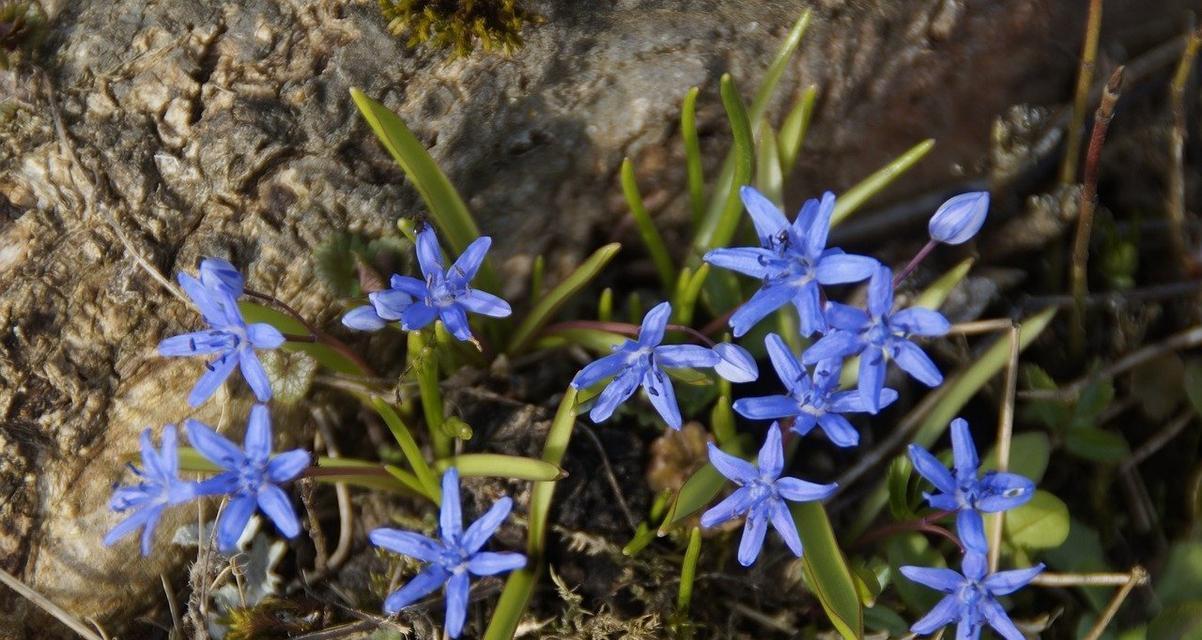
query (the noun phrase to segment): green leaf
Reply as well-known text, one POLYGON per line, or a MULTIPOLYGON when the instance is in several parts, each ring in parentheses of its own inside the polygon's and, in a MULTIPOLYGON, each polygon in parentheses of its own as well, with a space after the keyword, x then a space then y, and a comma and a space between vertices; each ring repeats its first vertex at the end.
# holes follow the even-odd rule
POLYGON ((804 142, 814 110, 818 89, 817 85, 809 85, 789 112, 782 124, 778 136, 779 161, 782 174, 787 175, 792 173, 804 142))
POLYGON ((859 208, 872 197, 882 191, 901 175, 910 169, 929 153, 936 142, 932 138, 919 143, 885 166, 844 192, 837 201, 832 218, 832 226, 839 224, 859 208))
POLYGON ((1202 542, 1194 541, 1181 541, 1172 545, 1164 565, 1163 573, 1155 583, 1156 594, 1164 607, 1169 607, 1184 603, 1189 600, 1202 597, 1202 542))
MULTIPOLYGON (((1080 573, 1103 572, 1110 570, 1099 533, 1084 523, 1070 518, 1069 533, 1065 543, 1055 548, 1044 551, 1041 556, 1055 571, 1080 573)), ((1113 589, 1105 587, 1077 587, 1094 611, 1101 611, 1106 605, 1113 589)))
POLYGON ((567 475, 558 465, 541 460, 525 457, 497 454, 462 454, 441 460, 434 465, 440 474, 452 467, 458 468, 461 477, 494 477, 533 481, 549 481, 561 479, 567 475))
POLYGON ((779 162, 779 155, 776 143, 776 135, 770 123, 765 119, 760 119, 758 127, 758 135, 756 139, 756 170, 755 185, 758 190, 770 200, 780 206, 783 201, 783 179, 779 162))
POLYGON ((607 354, 611 352, 613 347, 623 344, 627 338, 623 335, 597 329, 577 328, 560 329, 542 336, 536 343, 537 348, 556 348, 571 344, 579 345, 591 351, 602 354, 607 354))
POLYGON ((861 603, 854 581, 843 554, 838 545, 828 517, 821 503, 815 502, 791 503, 790 508, 805 551, 802 562, 805 579, 817 596, 828 617, 838 632, 847 640, 862 639, 864 621, 861 603))
POLYGON ((1070 526, 1068 507, 1058 498, 1045 490, 1037 490, 1028 503, 1007 512, 1004 522, 1004 531, 1008 540, 1017 547, 1028 550, 1051 549, 1060 546, 1068 537, 1070 526))
POLYGON ((699 139, 696 126, 695 107, 699 90, 696 86, 688 90, 683 101, 681 117, 681 131, 685 149, 687 180, 693 226, 696 227, 705 213, 704 180, 699 139))
POLYGON ((1102 463, 1117 463, 1130 455, 1130 448, 1123 436, 1117 433, 1097 428, 1087 427, 1078 427, 1068 431, 1065 437, 1065 446, 1068 451, 1079 457, 1089 460, 1102 463))
POLYGON ((687 518, 707 505, 719 494, 726 482, 726 478, 719 473, 713 465, 707 463, 689 477, 675 497, 659 529, 659 535, 665 535, 672 526, 687 518))
POLYGON ((720 93, 734 139, 733 157, 734 161, 731 183, 723 191, 722 205, 715 216, 711 210, 697 228, 693 243, 694 253, 698 257, 707 250, 728 245, 736 230, 741 216, 742 206, 739 190, 734 187, 749 184, 752 175, 754 148, 749 117, 732 79, 729 74, 724 74, 720 81, 720 93))
POLYGON ((909 623, 898 614, 886 606, 876 606, 864 610, 864 619, 866 627, 873 630, 886 632, 891 637, 903 637, 908 634, 909 623))
POLYGON ((1149 625, 1147 631, 1147 637, 1157 640, 1196 640, 1202 636, 1202 600, 1195 600, 1167 608, 1154 618, 1149 625))
MULTIPOLYGON (((363 373, 355 363, 339 352, 326 344, 305 342, 288 342, 282 347, 285 351, 306 353, 321 365, 335 372, 353 375, 362 375, 363 373)), ((285 334, 309 336, 309 330, 301 323, 287 314, 257 303, 249 302, 239 302, 238 305, 247 323, 267 323, 285 334)))
POLYGON ((407 332, 407 364, 417 381, 423 414, 436 458, 444 458, 450 455, 453 447, 453 438, 448 436, 442 429, 444 420, 443 403, 438 378, 438 361, 434 346, 427 346, 426 337, 422 330, 407 332))
POLYGON ((620 243, 612 243, 597 250, 587 260, 562 282, 545 295, 529 313, 516 330, 508 348, 509 353, 519 353, 541 328, 551 319, 555 312, 573 296, 589 284, 618 252, 621 247, 620 243))
POLYGON ((899 567, 908 565, 941 568, 946 566, 945 561, 924 536, 915 532, 909 532, 899 535, 891 536, 885 543, 887 555, 894 584, 899 596, 911 612, 921 615, 935 605, 942 598, 939 593, 910 580, 900 572, 899 567))
MULTIPOLYGON (((428 208, 431 220, 456 253, 460 253, 481 234, 464 201, 424 147, 399 116, 358 89, 353 87, 350 91, 354 102, 373 131, 416 188, 428 208)), ((486 261, 481 267, 478 279, 485 289, 495 289, 497 282, 486 261)))
POLYGON ((441 489, 439 481, 422 455, 421 451, 409 430, 390 404, 379 398, 364 398, 362 400, 376 410, 389 428, 420 483, 426 489, 426 495, 438 505, 441 501, 441 489))
POLYGON ((677 602, 677 612, 681 615, 687 615, 690 607, 694 581, 701 548, 701 541, 700 528, 695 526, 691 530, 687 547, 681 569, 681 574, 677 602))
POLYGON ((682 278, 686 273, 690 273, 673 304, 676 323, 686 326, 691 325, 697 301, 710 273, 711 268, 708 263, 704 263, 691 273, 687 267, 681 271, 682 278))
POLYGON ((622 190, 640 235, 648 251, 665 290, 672 289, 676 276, 673 264, 663 239, 647 211, 636 181, 632 161, 626 157, 621 164, 620 177, 622 190))
POLYGON ((1086 386, 1078 397, 1069 429, 1082 429, 1096 426, 1100 416, 1109 406, 1113 400, 1115 393, 1113 383, 1110 377, 1092 382, 1086 386))
POLYGON ((943 274, 924 289, 913 301, 910 306, 932 309, 939 309, 952 293, 953 289, 961 283, 968 274, 975 263, 975 258, 967 258, 943 274))
POLYGON ((298 351, 288 351, 280 349, 260 353, 260 359, 271 385, 273 402, 283 405, 294 405, 306 397, 312 385, 318 366, 317 360, 305 353, 298 351))
POLYGON ((902 521, 911 519, 916 515, 911 505, 909 488, 913 469, 913 465, 907 456, 899 455, 893 460, 888 469, 886 479, 888 490, 889 507, 892 516, 895 520, 902 521))
MULTIPOLYGON (((1041 481, 1048 465, 1051 452, 1051 443, 1047 434, 1041 431, 1034 431, 1013 435, 1011 439, 1010 452, 1008 471, 1027 477, 1037 484, 1041 481)), ((980 467, 984 470, 997 470, 997 449, 995 445, 984 458, 980 467)))

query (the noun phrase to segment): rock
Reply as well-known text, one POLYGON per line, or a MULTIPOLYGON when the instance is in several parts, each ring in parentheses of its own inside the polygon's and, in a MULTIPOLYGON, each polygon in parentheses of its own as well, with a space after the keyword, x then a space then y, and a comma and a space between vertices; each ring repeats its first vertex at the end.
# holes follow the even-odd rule
MULTIPOLYGON (((401 113, 464 195, 486 233, 493 233, 509 296, 520 302, 531 256, 546 251, 551 274, 562 274, 615 229, 625 212, 614 183, 621 157, 634 157, 647 198, 666 203, 661 220, 682 221, 683 164, 676 130, 680 100, 689 86, 703 87, 700 115, 708 175, 713 176, 729 142, 715 89, 718 74, 730 69, 748 96, 800 7, 794 2, 619 0, 607 4, 530 1, 547 22, 525 33, 526 47, 511 57, 479 53, 455 61, 430 51, 410 52, 387 32, 372 3, 343 0, 107 0, 48 4, 54 19, 39 74, 5 72, 0 83, 11 104, 0 111, 0 481, 0 565, 79 617, 97 618, 112 632, 120 632, 135 612, 162 598, 158 573, 176 574, 184 559, 165 542, 173 526, 196 514, 182 510, 163 524, 154 556, 141 561, 130 541, 105 550, 100 537, 119 520, 105 505, 142 428, 180 422, 200 363, 156 358, 154 346, 160 338, 199 326, 195 313, 146 276, 118 235, 168 277, 209 255, 227 257, 245 270, 250 286, 284 299, 309 317, 332 327, 340 309, 314 277, 313 249, 338 230, 377 236, 393 232, 396 217, 422 214, 421 203, 358 115, 347 94, 355 86, 401 113), (55 132, 54 111, 61 111, 64 139, 55 132)), ((1080 8, 1051 0, 1023 0, 1002 4, 981 0, 824 0, 780 92, 788 97, 809 82, 822 87, 821 102, 796 181, 806 192, 845 187, 922 138, 938 137, 939 149, 906 183, 916 189, 943 181, 952 167, 979 173, 993 116, 1012 103, 1063 99, 1081 22, 1080 8)), ((68 633, 6 589, 0 592, 0 637, 45 637, 68 633)), ((194 416, 240 433, 250 398, 240 381, 194 416)), ((633 242, 627 259, 641 255, 633 242)))

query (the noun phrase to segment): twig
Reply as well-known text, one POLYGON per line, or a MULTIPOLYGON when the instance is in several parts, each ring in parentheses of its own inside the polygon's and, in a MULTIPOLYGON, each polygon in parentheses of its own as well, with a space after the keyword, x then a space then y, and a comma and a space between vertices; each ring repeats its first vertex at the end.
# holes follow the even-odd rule
MULTIPOLYGON (((1131 582, 1133 572, 1121 573, 1114 572, 1110 573, 1103 572, 1095 573, 1061 573, 1043 572, 1035 577, 1030 584, 1043 587, 1067 587, 1078 586, 1085 587, 1108 586, 1118 586, 1127 584, 1131 582)), ((1147 582, 1147 576, 1144 572, 1138 584, 1143 584, 1147 582)))
POLYGON ((0 569, 0 581, 19 594, 55 618, 87 640, 102 640, 102 638, 79 619, 25 584, 7 571, 0 569))
POLYGON ((1166 208, 1171 229, 1169 236, 1174 256, 1184 273, 1190 273, 1190 263, 1185 245, 1185 190, 1184 147, 1188 129, 1187 112, 1185 105, 1185 93, 1192 65, 1202 43, 1202 31, 1194 31, 1189 35, 1185 48, 1175 72, 1170 87, 1170 103, 1173 119, 1173 124, 1170 135, 1170 154, 1171 166, 1168 178, 1168 202, 1166 208))
POLYGON ((169 582, 165 574, 159 573, 167 600, 173 624, 174 637, 180 640, 184 639, 182 621, 179 610, 174 591, 169 582))
POLYGON ((1107 606, 1083 640, 1098 640, 1133 588, 1138 585, 1147 583, 1148 573, 1140 566, 1136 565, 1131 570, 1126 583, 1122 584, 1116 592, 1107 606))
POLYGON ((1102 13, 1102 0, 1090 0, 1090 3, 1075 92, 1072 114, 1068 127, 1065 152, 1060 173, 1060 184, 1069 185, 1075 183, 1082 135, 1082 127, 1085 116, 1096 62, 1102 13))
MULTIPOLYGON (((1008 469, 1014 418, 1014 409, 1017 384, 1020 341, 1020 326, 1013 322, 1009 332, 1010 349, 1005 380, 1005 388, 999 414, 998 434, 997 438, 998 470, 1003 472, 1008 469)), ((996 572, 1000 556, 1004 511, 997 513, 992 522, 990 532, 989 560, 990 572, 996 572)))
POLYGON ((1153 455, 1172 440, 1184 430, 1194 418, 1193 410, 1187 410, 1175 419, 1171 424, 1159 431, 1137 449, 1125 460, 1120 464, 1120 470, 1127 470, 1132 469, 1153 455))
MULTIPOLYGON (((1120 291, 1103 292, 1087 295, 1085 299, 1085 307, 1100 306, 1112 306, 1127 303, 1127 304, 1179 298, 1202 290, 1202 280, 1189 280, 1120 291)), ((1051 307, 1070 307, 1075 303, 1071 295, 1049 295, 1047 296, 1035 296, 1025 299, 1020 306, 1022 312, 1035 312, 1051 307)))
POLYGON ((1202 324, 1173 335, 1159 343, 1146 346, 1125 356, 1097 373, 1085 376, 1064 387, 1054 390, 1031 390, 1020 393, 1019 397, 1028 400, 1053 400, 1070 401, 1075 400, 1083 389, 1093 381, 1112 378, 1164 354, 1202 345, 1202 324))
POLYGON ((638 531, 638 522, 633 515, 625 501, 621 487, 614 474, 603 445, 592 429, 586 425, 578 423, 577 425, 589 438, 598 450, 602 464, 603 469, 620 508, 632 531, 638 531))
POLYGON ((1014 321, 1010 319, 989 319, 953 324, 949 331, 949 335, 975 335, 996 332, 1011 329, 1014 325, 1014 321))
MULTIPOLYGON (((1119 66, 1111 75, 1094 116, 1093 129, 1088 147, 1073 250, 1071 273, 1071 288, 1074 299, 1074 320, 1071 337, 1072 353, 1080 353, 1084 344, 1084 298, 1087 292, 1087 280, 1089 245, 1097 199, 1097 186, 1101 152, 1106 136, 1122 88, 1123 67, 1119 66)), ((1100 0, 1093 0, 1098 3, 1100 12, 1100 0)))

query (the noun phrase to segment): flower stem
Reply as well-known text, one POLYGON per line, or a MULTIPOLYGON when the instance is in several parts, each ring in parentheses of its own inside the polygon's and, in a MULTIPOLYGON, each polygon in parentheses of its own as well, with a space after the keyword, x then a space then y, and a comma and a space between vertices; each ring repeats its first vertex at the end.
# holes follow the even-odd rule
POLYGON ((919 265, 933 250, 938 243, 932 239, 925 244, 902 270, 895 275, 893 285, 895 288, 901 284, 919 265))
MULTIPOLYGON (((553 333, 557 331, 569 329, 594 329, 634 337, 638 336, 640 327, 635 324, 611 321, 576 320, 578 321, 567 321, 548 326, 543 333, 553 333)), ((667 324, 666 329, 674 331, 678 331, 686 334, 709 347, 715 346, 714 342, 703 333, 687 326, 676 324, 667 324)))
POLYGON ((244 293, 251 297, 271 303, 302 324, 311 334, 309 338, 294 336, 285 336, 289 340, 308 342, 316 342, 328 346, 347 358, 365 375, 372 377, 379 377, 369 364, 358 354, 342 341, 318 328, 307 320, 287 303, 273 296, 248 289, 244 289, 244 293))

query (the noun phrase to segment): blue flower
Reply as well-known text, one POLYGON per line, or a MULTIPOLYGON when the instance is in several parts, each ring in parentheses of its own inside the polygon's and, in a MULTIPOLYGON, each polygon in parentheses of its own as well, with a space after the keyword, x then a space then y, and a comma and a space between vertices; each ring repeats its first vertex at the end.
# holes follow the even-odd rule
POLYGON ((714 346, 713 350, 719 357, 718 363, 714 365, 715 372, 723 378, 731 382, 742 383, 751 382, 758 379, 758 367, 755 360, 748 351, 737 345, 729 343, 721 343, 714 346))
POLYGON ((916 470, 939 490, 937 494, 923 493, 932 508, 957 513, 957 530, 967 550, 985 553, 988 549, 981 512, 990 513, 1005 511, 1023 505, 1032 498, 1035 488, 1034 482, 1019 474, 991 471, 978 478, 980 462, 967 422, 957 417, 950 425, 953 447, 954 468, 951 472, 929 452, 916 444, 910 444, 908 452, 916 470))
POLYGON ((844 254, 842 250, 825 248, 836 197, 828 191, 820 200, 811 199, 806 202, 792 225, 775 205, 752 187, 744 186, 739 192, 755 227, 762 247, 724 248, 711 250, 704 257, 705 261, 715 266, 736 271, 763 280, 762 287, 728 320, 735 336, 742 336, 765 316, 791 301, 799 313, 801 335, 808 336, 827 329, 822 311, 820 286, 862 281, 870 276, 878 263, 871 257, 844 254))
POLYGON ((987 624, 1006 640, 1025 640, 1026 636, 1016 628, 997 598, 1014 592, 1026 585, 1043 570, 1044 564, 1024 569, 988 573, 985 554, 969 551, 962 561, 963 575, 951 569, 902 566, 899 570, 910 580, 947 594, 940 602, 910 628, 913 633, 925 635, 930 634, 951 623, 957 623, 957 640, 977 640, 984 625, 987 624))
POLYGON ((277 329, 265 323, 246 324, 235 298, 242 292, 242 281, 229 263, 222 260, 207 259, 201 263, 200 280, 181 272, 177 281, 199 310, 210 328, 206 330, 171 337, 159 342, 158 352, 164 356, 215 355, 213 359, 205 364, 206 370, 189 394, 188 403, 195 408, 207 400, 238 366, 257 399, 262 402, 269 400, 272 394, 269 379, 254 349, 275 349, 282 345, 285 339, 277 329))
MULTIPOLYGON (((585 366, 572 380, 571 385, 578 389, 588 387, 608 377, 614 378, 599 395, 589 415, 594 424, 608 419, 617 407, 628 399, 640 385, 644 388, 652 404, 670 428, 680 429, 682 421, 673 386, 664 368, 717 367, 724 359, 712 349, 695 345, 661 345, 671 311, 671 303, 663 302, 653 308, 644 316, 637 340, 627 340, 610 355, 601 358, 585 366)), ((728 358, 738 351, 727 351, 728 358)))
MULTIPOLYGON (((842 361, 836 359, 819 362, 815 368, 812 377, 803 369, 784 340, 776 334, 769 334, 765 341, 768 353, 777 374, 788 390, 788 395, 777 395, 743 398, 734 402, 733 409, 741 415, 755 420, 795 418, 792 429, 800 435, 805 435, 818 425, 834 444, 841 447, 855 446, 859 440, 859 434, 841 413, 867 412, 867 406, 857 390, 836 391, 842 361)), ((881 406, 887 406, 898 397, 896 391, 886 388, 881 392, 881 406)))
POLYGON ((951 198, 941 205, 929 221, 929 235, 933 241, 953 245, 961 244, 972 238, 982 227, 987 216, 989 204, 989 192, 981 191, 960 194, 951 198))
POLYGON ((428 226, 417 234, 417 258, 425 281, 413 277, 392 275, 389 290, 371 294, 371 311, 366 307, 360 307, 348 313, 344 320, 348 327, 370 330, 381 328, 386 321, 399 320, 403 329, 407 331, 420 329, 440 318, 449 332, 461 341, 472 341, 473 337, 467 319, 468 312, 494 317, 508 317, 511 313, 511 307, 506 301, 492 294, 470 288, 470 281, 475 277, 491 244, 491 237, 480 237, 471 243, 449 269, 444 269, 442 255, 433 229, 428 226))
POLYGON ((161 449, 156 452, 151 439, 151 430, 147 429, 142 432, 140 441, 143 469, 129 466, 133 473, 140 478, 140 482, 132 486, 118 486, 110 499, 110 509, 119 512, 134 510, 133 514, 114 527, 104 538, 104 545, 110 546, 120 539, 141 527, 141 552, 143 556, 149 555, 155 528, 165 507, 183 503, 196 497, 196 484, 179 480, 179 467, 175 425, 167 425, 163 432, 161 449))
POLYGON ((489 552, 480 550, 508 515, 512 507, 512 500, 508 497, 501 498, 481 517, 464 530, 460 503, 458 470, 452 466, 442 476, 442 504, 440 514, 440 539, 436 540, 413 532, 387 528, 374 529, 368 536, 374 545, 428 563, 416 576, 400 589, 388 595, 384 603, 384 611, 391 615, 412 604, 445 584, 446 600, 446 632, 451 637, 458 637, 462 630, 466 616, 471 575, 490 576, 522 568, 528 562, 523 554, 512 552, 489 552))
POLYGON ((297 448, 271 457, 272 437, 269 411, 265 405, 257 404, 251 410, 242 449, 207 426, 195 420, 188 420, 185 424, 190 443, 202 456, 222 468, 223 472, 200 483, 197 488, 198 495, 229 495, 231 499, 220 516, 217 525, 217 541, 221 551, 227 553, 233 551, 256 507, 265 513, 285 537, 293 538, 300 532, 300 524, 289 496, 278 485, 291 481, 310 465, 311 459, 309 452, 297 448))
POLYGON ((775 423, 770 427, 765 441, 758 455, 758 467, 742 459, 723 452, 712 443, 708 445, 710 462, 720 473, 740 487, 729 496, 704 513, 701 518, 701 526, 710 528, 743 514, 747 515, 737 557, 742 566, 751 566, 761 551, 769 521, 792 552, 799 558, 803 553, 802 543, 786 501, 812 501, 826 499, 837 489, 835 484, 821 485, 790 477, 780 477, 785 462, 780 427, 775 423))
POLYGON ((943 315, 930 309, 914 307, 893 313, 892 271, 881 264, 872 276, 868 288, 868 312, 851 306, 832 302, 827 306, 827 320, 833 330, 803 352, 802 362, 809 365, 833 358, 843 358, 860 354, 858 389, 869 413, 876 413, 882 406, 882 393, 887 359, 892 359, 905 371, 927 386, 934 387, 940 384, 943 378, 937 367, 919 347, 908 339, 912 336, 943 336, 949 331, 950 325, 943 315))

